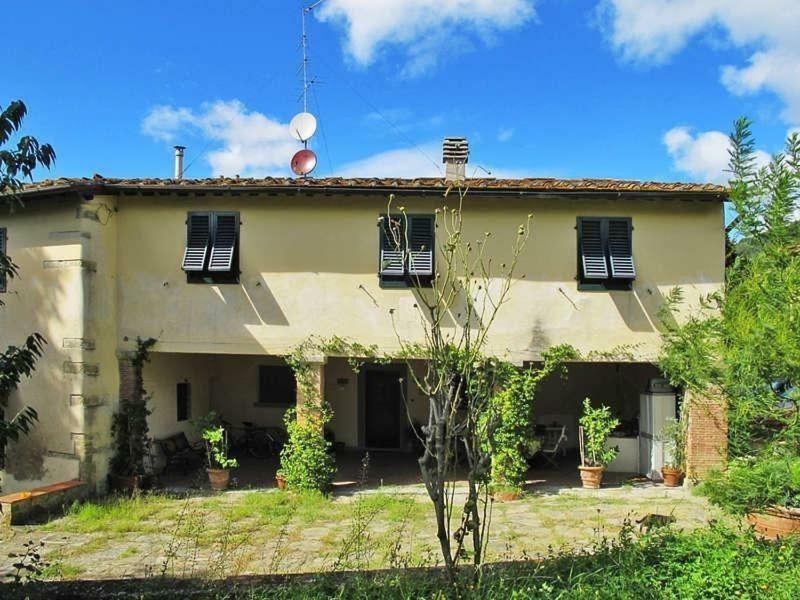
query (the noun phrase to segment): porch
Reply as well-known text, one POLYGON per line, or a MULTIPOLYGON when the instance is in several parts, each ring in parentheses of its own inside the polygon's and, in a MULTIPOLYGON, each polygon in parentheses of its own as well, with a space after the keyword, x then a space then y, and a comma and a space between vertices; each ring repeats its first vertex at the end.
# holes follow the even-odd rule
MULTIPOLYGON (((407 364, 365 365, 356 374, 344 358, 330 358, 313 368, 319 369, 320 388, 335 415, 325 431, 337 454, 336 488, 342 491, 356 487, 362 479, 362 460, 368 452, 369 460, 364 487, 371 488, 420 484, 413 428, 427 422, 427 402, 408 372, 407 364)), ((654 439, 659 429, 653 420, 653 407, 644 402, 652 381, 660 376, 656 367, 645 363, 571 363, 566 379, 556 374, 543 382, 535 398, 535 436, 545 438, 554 432, 564 432, 552 465, 538 457, 528 475, 531 486, 542 488, 578 488, 578 424, 583 398, 590 397, 594 405, 607 404, 621 423, 610 443, 620 448, 620 457, 609 466, 605 480, 607 485, 619 485, 641 474, 657 478, 660 455, 654 439)), ((199 441, 199 433, 192 422, 213 410, 230 424, 233 437, 241 436, 245 424, 282 430, 284 413, 298 403, 294 377, 282 357, 249 355, 205 355, 154 353, 144 372, 145 387, 151 394, 150 436, 157 440, 182 432, 192 441, 199 441)), ((242 465, 233 475, 239 488, 273 488, 278 456, 254 458, 244 448, 234 445, 233 454, 242 465)), ((206 476, 172 469, 162 479, 168 488, 203 488, 206 476)), ((677 413, 676 395, 665 393, 660 400, 660 419, 677 413)), ((164 458, 156 451, 152 460, 157 473, 164 469, 164 458)), ((424 365, 420 361, 410 366, 421 374, 424 365)))

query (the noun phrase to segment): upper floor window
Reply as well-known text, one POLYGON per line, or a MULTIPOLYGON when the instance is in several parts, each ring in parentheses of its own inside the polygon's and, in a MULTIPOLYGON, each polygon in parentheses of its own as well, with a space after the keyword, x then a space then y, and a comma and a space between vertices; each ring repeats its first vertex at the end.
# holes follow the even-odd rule
POLYGON ((637 277, 632 250, 632 223, 630 218, 579 217, 577 222, 579 270, 579 289, 631 289, 631 283, 637 277))
POLYGON ((382 215, 379 222, 379 274, 381 285, 387 287, 405 287, 411 284, 430 285, 434 274, 435 250, 435 215, 397 215, 382 215))
POLYGON ((182 268, 187 274, 187 283, 237 283, 239 275, 239 227, 240 223, 239 212, 190 212, 187 217, 187 230, 186 245, 182 264, 182 268))
POLYGON ((8 265, 8 260, 6 254, 6 246, 7 232, 6 228, 0 228, 0 293, 6 292, 7 288, 7 276, 5 267, 8 265))

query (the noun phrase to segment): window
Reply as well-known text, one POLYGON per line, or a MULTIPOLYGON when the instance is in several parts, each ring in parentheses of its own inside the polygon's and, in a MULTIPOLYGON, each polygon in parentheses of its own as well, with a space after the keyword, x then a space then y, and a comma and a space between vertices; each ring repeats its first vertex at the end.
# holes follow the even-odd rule
POLYGON ((379 276, 382 287, 406 287, 410 284, 430 285, 434 274, 435 244, 435 217, 431 215, 399 215, 382 215, 379 221, 379 276))
POLYGON ((182 268, 187 274, 187 283, 238 283, 239 270, 238 259, 238 246, 240 221, 238 212, 192 212, 187 215, 187 230, 186 245, 182 264, 182 268))
POLYGON ((7 288, 7 276, 5 267, 7 266, 8 260, 6 256, 6 248, 7 230, 4 228, 0 228, 0 293, 6 292, 7 288))
POLYGON ((178 382, 176 391, 177 409, 177 421, 179 422, 188 420, 191 415, 191 389, 190 384, 187 380, 186 382, 178 382))
POLYGON ((259 367, 259 389, 258 404, 263 405, 276 405, 289 406, 296 404, 296 383, 293 371, 289 366, 277 365, 263 365, 259 367))
POLYGON ((579 289, 631 289, 631 283, 637 276, 632 251, 632 223, 630 218, 579 217, 577 222, 578 240, 578 273, 579 289))

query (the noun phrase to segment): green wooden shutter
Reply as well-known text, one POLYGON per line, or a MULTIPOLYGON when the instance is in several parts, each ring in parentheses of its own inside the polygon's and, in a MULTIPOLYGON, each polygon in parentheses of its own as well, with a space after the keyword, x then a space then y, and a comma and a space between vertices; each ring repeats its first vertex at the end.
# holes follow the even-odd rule
POLYGON ((425 276, 433 275, 435 244, 435 220, 433 215, 424 215, 422 216, 408 216, 409 224, 408 241, 409 245, 408 258, 408 271, 410 275, 425 276))
POLYGON ((381 219, 379 230, 380 232, 380 248, 379 271, 380 275, 395 276, 402 276, 404 273, 404 247, 405 243, 404 236, 405 233, 402 224, 402 219, 398 216, 388 216, 384 215, 381 219))
POLYGON ((215 272, 230 272, 233 267, 233 260, 237 243, 239 219, 238 214, 234 213, 214 213, 213 243, 209 260, 208 270, 215 272))
POLYGON ((579 231, 581 262, 583 274, 583 278, 589 280, 600 280, 608 278, 608 268, 606 258, 602 232, 602 219, 582 218, 579 222, 579 231))
POLYGON ((608 219, 608 246, 612 277, 616 279, 621 279, 632 280, 636 278, 636 272, 632 252, 632 232, 631 221, 628 219, 608 219))
POLYGON ((6 271, 1 268, 5 265, 9 262, 6 255, 7 249, 7 230, 4 228, 0 228, 0 292, 6 292, 7 286, 7 276, 6 271))
POLYGON ((205 267, 210 239, 211 229, 211 213, 189 213, 187 220, 187 240, 182 265, 183 271, 203 271, 205 267))

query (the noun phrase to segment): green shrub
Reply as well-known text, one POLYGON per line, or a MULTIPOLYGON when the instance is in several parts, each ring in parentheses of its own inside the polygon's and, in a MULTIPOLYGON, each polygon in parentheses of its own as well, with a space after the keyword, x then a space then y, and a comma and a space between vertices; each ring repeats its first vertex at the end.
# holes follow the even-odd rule
POLYGON ((296 409, 291 409, 286 412, 284 420, 287 433, 287 441, 281 452, 281 465, 280 472, 284 477, 289 488, 301 490, 329 490, 336 470, 334 457, 331 452, 331 443, 325 439, 323 432, 324 418, 317 415, 313 410, 309 410, 302 420, 298 422, 296 409))
POLYGON ((765 452, 757 457, 743 457, 731 460, 726 471, 713 471, 700 486, 699 491, 708 497, 710 501, 733 514, 744 514, 773 506, 800 508, 800 456, 783 456, 765 452))
POLYGON ((607 448, 607 442, 611 433, 619 424, 619 420, 612 416, 609 407, 603 406, 595 409, 591 405, 590 398, 585 398, 583 405, 583 414, 578 422, 583 428, 583 435, 584 443, 582 457, 583 466, 605 466, 614 460, 618 454, 618 448, 607 448))

